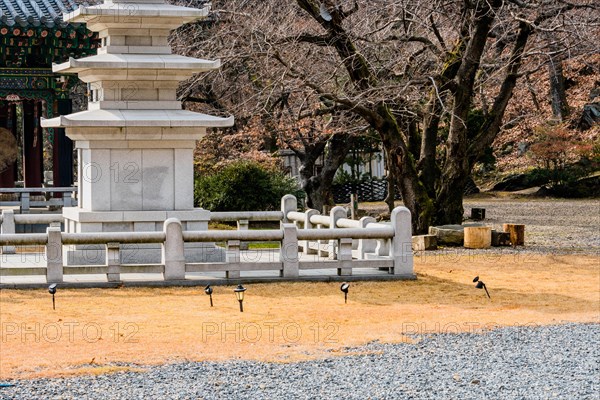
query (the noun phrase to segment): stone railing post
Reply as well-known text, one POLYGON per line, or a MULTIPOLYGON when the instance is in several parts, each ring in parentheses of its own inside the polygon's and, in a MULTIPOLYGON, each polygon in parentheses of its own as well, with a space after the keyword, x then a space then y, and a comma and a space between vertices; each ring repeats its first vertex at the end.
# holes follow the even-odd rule
POLYGON ((169 218, 164 223, 165 242, 161 245, 162 255, 162 263, 164 266, 164 280, 181 280, 185 279, 185 268, 184 245, 181 222, 175 218, 169 218))
MULTIPOLYGON (((238 230, 243 231, 247 231, 249 228, 249 221, 247 220, 238 220, 237 222, 237 226, 238 230)), ((240 242, 240 250, 248 250, 249 246, 249 242, 240 242)))
MULTIPOLYGON (((240 240, 227 240, 226 257, 226 264, 235 264, 239 266, 240 260, 240 240)), ((240 269, 236 270, 226 270, 226 278, 230 279, 231 278, 240 278, 240 269)))
MULTIPOLYGON (((357 251, 359 255, 359 259, 366 259, 365 253, 374 253, 377 245, 377 241, 373 239, 359 239, 357 251)), ((360 228, 366 228, 369 223, 376 223, 376 218, 366 216, 359 219, 360 228)))
MULTIPOLYGON (((16 234, 15 227, 14 212, 11 208, 11 210, 2 210, 2 223, 0 229, 0 233, 5 234, 16 234)), ((2 246, 2 254, 15 254, 16 250, 15 246, 2 246)))
POLYGON ((288 195, 283 196, 281 200, 281 210, 283 214, 282 224, 284 223, 288 223, 290 222, 287 216, 289 212, 296 211, 297 211, 297 201, 296 197, 290 194, 286 194, 288 195))
POLYGON ((22 214, 28 214, 30 209, 30 193, 28 192, 22 192, 20 196, 20 210, 22 214))
POLYGON ((284 233, 280 251, 280 260, 283 264, 281 276, 288 278, 294 278, 299 276, 299 256, 298 249, 297 228, 295 224, 285 223, 282 228, 284 233))
POLYGON ((46 277, 48 283, 58 283, 63 282, 63 255, 61 229, 54 227, 48 227, 46 231, 48 239, 45 248, 45 256, 47 264, 46 277))
MULTIPOLYGON (((307 209, 305 213, 305 217, 303 229, 315 229, 314 225, 310 222, 310 218, 314 215, 318 215, 320 213, 316 210, 312 209, 307 209)), ((302 242, 302 245, 304 254, 308 255, 313 254, 318 254, 318 251, 315 249, 311 249, 310 246, 310 242, 311 241, 307 240, 302 242)), ((318 241, 317 243, 317 248, 318 246, 318 241)))
POLYGON ((391 239, 375 239, 377 243, 376 245, 375 252, 376 256, 380 257, 382 256, 386 256, 384 257, 390 256, 390 247, 391 239))
POLYGON ((119 243, 111 242, 106 244, 106 260, 108 268, 107 277, 108 282, 120 282, 120 271, 121 267, 120 256, 120 247, 119 243))
POLYGON ((400 206, 393 209, 391 216, 391 221, 395 234, 391 241, 390 252, 390 257, 392 258, 394 267, 390 273, 397 275, 414 276, 413 263, 411 214, 407 207, 400 206))
POLYGON ((337 260, 340 261, 340 266, 338 269, 338 275, 342 276, 347 275, 352 275, 352 239, 348 238, 340 238, 339 241, 339 247, 337 255, 337 260))
MULTIPOLYGON (((340 206, 334 206, 330 211, 330 229, 337 229, 337 221, 342 218, 347 218, 347 213, 346 209, 340 206)), ((338 244, 338 240, 330 240, 328 244, 328 248, 329 252, 328 258, 332 260, 336 260, 336 255, 338 244)))
POLYGON ((63 192, 63 207, 71 207, 73 206, 72 201, 72 193, 67 191, 68 192, 63 192))
MULTIPOLYGON (((316 241, 317 245, 317 255, 320 257, 325 257, 329 256, 327 251, 326 246, 328 246, 328 242, 329 241, 320 239, 316 241)), ((324 225, 320 224, 316 224, 316 229, 322 229, 324 225)))

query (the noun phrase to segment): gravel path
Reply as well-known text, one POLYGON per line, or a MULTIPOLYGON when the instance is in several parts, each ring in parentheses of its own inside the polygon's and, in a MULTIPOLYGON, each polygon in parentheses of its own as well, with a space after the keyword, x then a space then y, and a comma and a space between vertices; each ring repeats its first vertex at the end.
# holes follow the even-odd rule
POLYGON ((486 218, 485 223, 493 226, 500 231, 503 223, 512 223, 525 224, 525 247, 520 249, 528 252, 562 254, 593 254, 600 255, 600 199, 582 200, 531 199, 467 199, 464 204, 465 212, 468 216, 472 207, 481 207, 486 208, 486 218))
POLYGON ((504 328, 481 334, 441 334, 422 336, 417 344, 372 344, 352 350, 363 354, 307 362, 282 364, 247 362, 243 361, 222 363, 205 362, 176 364, 149 368, 147 372, 60 379, 46 379, 13 382, 17 386, 0 389, 0 398, 5 399, 219 399, 314 399, 329 398, 354 399, 598 399, 600 391, 600 324, 570 324, 557 326, 504 328))

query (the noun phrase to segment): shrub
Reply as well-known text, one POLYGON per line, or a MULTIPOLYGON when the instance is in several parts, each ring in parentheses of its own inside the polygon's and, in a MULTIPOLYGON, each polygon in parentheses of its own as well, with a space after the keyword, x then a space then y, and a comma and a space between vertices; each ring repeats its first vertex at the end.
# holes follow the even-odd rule
POLYGON ((217 172, 197 177, 195 185, 195 202, 197 206, 214 211, 249 211, 274 210, 279 208, 281 197, 288 194, 300 195, 298 185, 294 179, 286 176, 282 173, 277 171, 271 171, 256 163, 249 161, 240 161, 229 165, 217 172))
POLYGON ((547 123, 536 128, 537 137, 537 141, 531 146, 530 150, 533 157, 541 167, 537 169, 547 175, 550 188, 557 189, 570 186, 580 178, 586 175, 591 171, 591 167, 581 165, 575 161, 592 153, 592 146, 577 140, 573 138, 573 133, 569 131, 568 127, 563 124, 554 124, 547 123))

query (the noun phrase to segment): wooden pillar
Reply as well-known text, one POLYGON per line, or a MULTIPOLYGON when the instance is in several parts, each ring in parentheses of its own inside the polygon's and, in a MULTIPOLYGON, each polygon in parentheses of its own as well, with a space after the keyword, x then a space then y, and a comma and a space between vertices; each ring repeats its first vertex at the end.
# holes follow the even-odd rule
POLYGON ((24 187, 41 187, 43 180, 43 143, 42 130, 40 126, 39 113, 36 109, 39 103, 25 99, 23 102, 23 120, 24 139, 23 137, 24 183, 24 187))
MULTIPOLYGON (((16 105, 6 102, 2 105, 0 105, 0 126, 9 130, 16 136, 15 132, 16 126, 16 105)), ((11 188, 15 186, 15 183, 18 179, 18 172, 17 163, 15 162, 4 171, 0 173, 0 187, 5 188, 11 188)))
MULTIPOLYGON (((55 187, 65 187, 72 186, 73 182, 73 142, 65 134, 65 128, 54 128, 53 147, 53 181, 55 187)), ((72 104, 70 99, 58 99, 56 102, 58 115, 66 115, 72 113, 72 104)), ((54 196, 59 197, 60 193, 55 193, 54 196)), ((53 105, 49 105, 51 108, 53 105)))

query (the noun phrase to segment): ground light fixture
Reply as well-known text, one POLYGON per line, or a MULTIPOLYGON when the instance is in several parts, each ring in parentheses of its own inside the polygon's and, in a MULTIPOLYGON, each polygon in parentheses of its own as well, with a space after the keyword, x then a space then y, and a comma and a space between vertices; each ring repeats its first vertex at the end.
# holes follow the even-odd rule
POLYGON ((474 286, 478 289, 484 289, 488 297, 489 298, 491 299, 490 295, 484 282, 480 280, 479 281, 479 276, 476 276, 473 280, 473 282, 476 282, 476 286, 474 286))
POLYGON ((346 282, 343 282, 340 287, 340 289, 344 294, 345 303, 347 303, 347 300, 349 288, 350 284, 346 282))
POLYGON ((207 285, 204 290, 205 294, 209 296, 210 298, 210 306, 213 307, 213 297, 212 299, 213 287, 212 289, 211 285, 207 285))
POLYGON ((240 312, 243 312, 243 303, 245 291, 248 289, 244 288, 242 284, 239 284, 234 290, 234 292, 238 301, 239 301, 240 308, 240 312))
POLYGON ((48 287, 48 291, 52 296, 52 300, 53 310, 55 310, 55 294, 57 290, 57 285, 55 282, 48 287))

